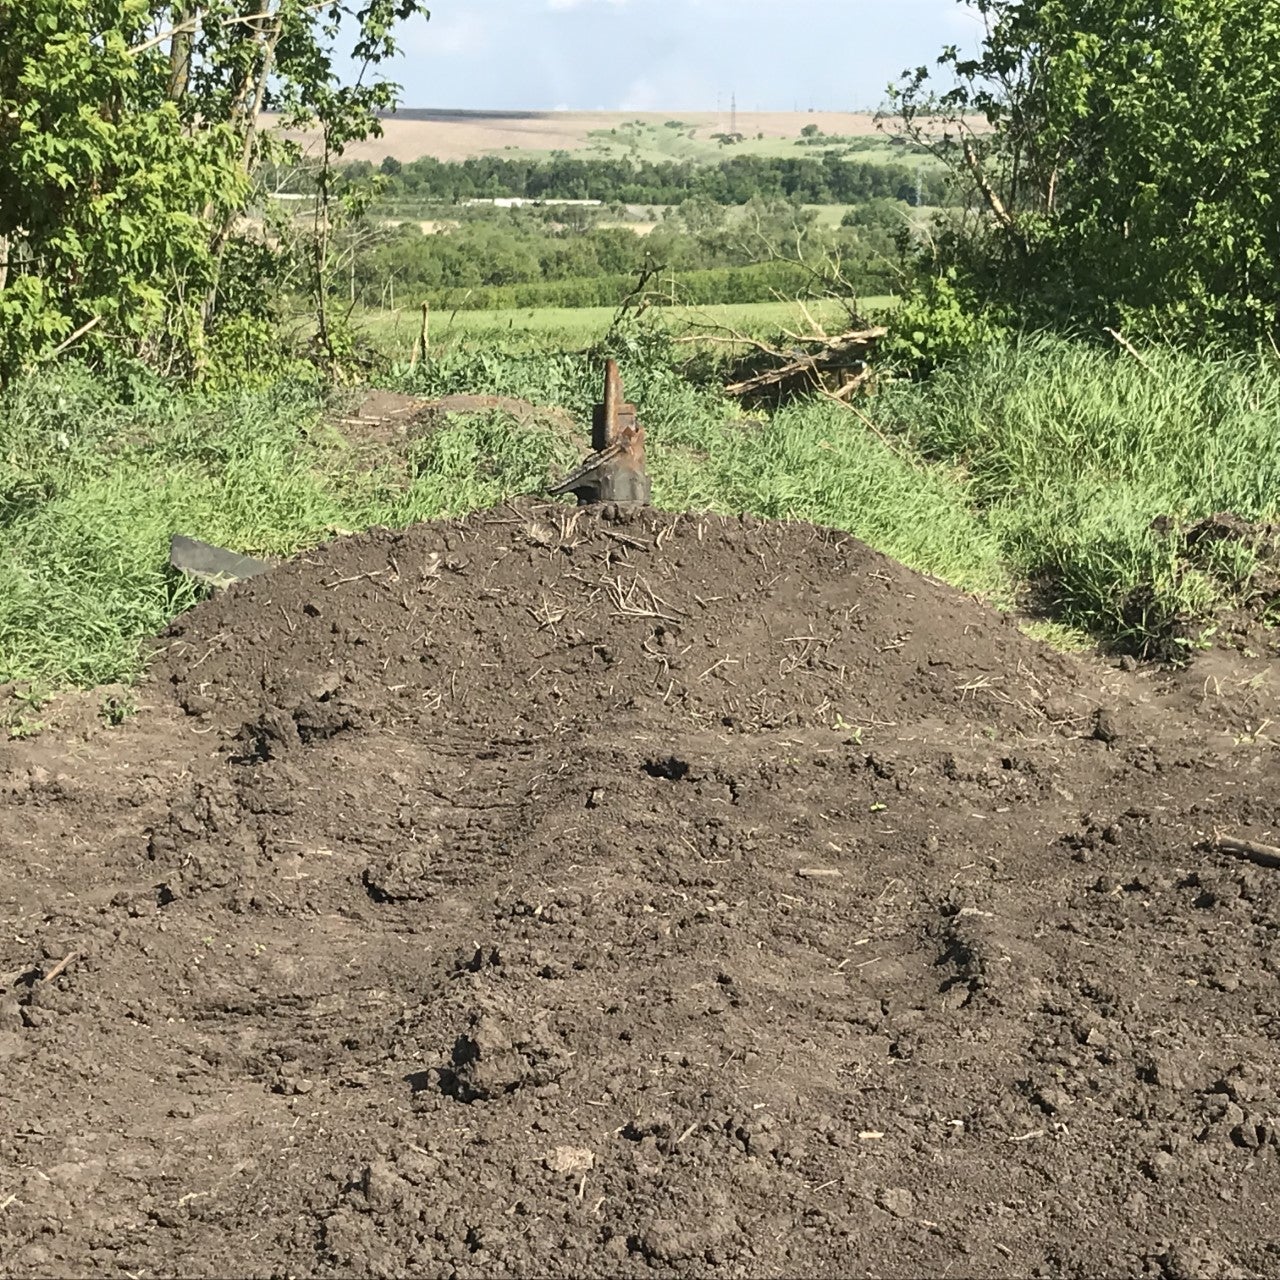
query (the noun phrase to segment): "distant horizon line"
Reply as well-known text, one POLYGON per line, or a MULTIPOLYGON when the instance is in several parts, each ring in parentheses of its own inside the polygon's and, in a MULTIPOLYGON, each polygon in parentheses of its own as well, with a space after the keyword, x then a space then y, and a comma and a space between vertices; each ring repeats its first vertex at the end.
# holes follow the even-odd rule
MULTIPOLYGON (((634 108, 585 107, 457 108, 447 107, 401 106, 392 110, 376 112, 379 118, 392 118, 396 116, 465 117, 490 117, 528 118, 547 115, 576 115, 673 116, 680 113, 703 115, 733 115, 732 110, 725 108, 684 106, 680 107, 634 108)), ((736 113, 739 117, 761 115, 833 115, 868 116, 877 114, 880 109, 868 107, 844 108, 748 108, 738 107, 736 113)))

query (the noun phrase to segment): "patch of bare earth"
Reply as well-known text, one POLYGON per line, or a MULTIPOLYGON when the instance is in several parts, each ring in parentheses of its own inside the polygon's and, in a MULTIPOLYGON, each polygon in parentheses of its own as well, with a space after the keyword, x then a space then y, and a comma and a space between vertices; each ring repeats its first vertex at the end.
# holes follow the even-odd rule
POLYGON ((7 1275, 663 1275, 1266 1276, 1280 1267, 1266 1215, 1280 1196, 1280 1105, 1275 1084, 1280 873, 1201 848, 1215 828, 1274 842, 1280 822, 1280 769, 1270 740, 1233 732, 1227 704, 1212 729, 1152 680, 1054 656, 988 610, 840 535, 804 525, 520 505, 453 522, 337 540, 207 602, 172 624, 136 715, 121 728, 0 748, 0 1095, 0 1273, 7 1275))
POLYGON ((392 461, 403 461, 413 443, 447 425, 451 418, 495 413, 505 415, 520 426, 548 428, 573 442, 581 451, 589 451, 589 440, 565 409, 535 405, 521 398, 486 394, 453 394, 429 399, 391 391, 376 390, 365 393, 347 409, 333 413, 329 422, 347 442, 364 465, 371 468, 392 461))

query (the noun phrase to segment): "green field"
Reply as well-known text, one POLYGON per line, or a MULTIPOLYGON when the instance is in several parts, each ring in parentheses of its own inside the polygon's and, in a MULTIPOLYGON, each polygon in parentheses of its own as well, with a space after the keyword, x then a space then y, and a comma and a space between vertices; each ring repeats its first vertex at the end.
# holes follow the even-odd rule
MULTIPOLYGON (((583 346, 601 339, 616 314, 616 308, 541 308, 441 313, 430 318, 431 342, 448 344, 466 340, 502 338, 519 347, 552 343, 572 347, 583 346)), ((678 307, 662 308, 659 317, 674 330, 691 330, 718 325, 754 336, 792 331, 807 332, 809 327, 799 306, 785 301, 750 304, 726 304, 695 308, 678 307)), ((395 312, 361 308, 352 318, 358 332, 387 354, 408 354, 419 332, 421 317, 417 310, 399 309, 395 312)), ((838 324, 843 313, 839 304, 820 302, 806 305, 811 315, 822 324, 838 324)), ((861 300, 868 312, 883 311, 895 306, 895 298, 880 296, 861 300)))
MULTIPOLYGON (((851 141, 841 138, 819 138, 814 145, 801 145, 801 137, 790 138, 745 136, 741 142, 724 143, 702 131, 696 132, 689 128, 676 129, 646 121, 634 120, 590 132, 583 155, 606 159, 631 159, 643 162, 688 161, 695 163, 713 163, 737 155, 790 159, 821 156, 824 150, 852 151, 852 158, 870 163, 900 163, 910 166, 932 166, 937 163, 931 156, 891 144, 887 138, 874 136, 859 137, 851 141)), ((532 158, 548 158, 551 152, 521 151, 532 158)))

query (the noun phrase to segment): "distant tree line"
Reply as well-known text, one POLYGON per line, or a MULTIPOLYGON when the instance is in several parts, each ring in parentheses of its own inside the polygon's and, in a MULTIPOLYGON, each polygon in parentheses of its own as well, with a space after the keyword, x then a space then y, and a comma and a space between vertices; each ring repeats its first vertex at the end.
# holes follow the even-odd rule
MULTIPOLYGON (((728 303, 752 303, 812 296, 814 276, 796 263, 770 262, 751 266, 665 273, 649 290, 650 303, 659 305, 668 302, 684 305, 705 306, 728 303)), ((616 307, 635 290, 637 279, 634 273, 578 279, 531 281, 511 285, 434 289, 411 295, 413 302, 427 301, 435 310, 478 310, 598 307, 616 307)))
POLYGON ((376 229, 356 253, 349 282, 356 298, 374 306, 412 300, 450 308, 485 309, 513 306, 614 306, 633 286, 641 267, 661 267, 662 288, 682 301, 702 304, 767 301, 779 295, 798 296, 813 280, 812 272, 800 263, 839 259, 843 274, 865 293, 884 293, 896 286, 900 239, 907 224, 905 203, 887 200, 869 202, 850 212, 841 228, 819 226, 816 213, 787 201, 754 199, 739 211, 730 211, 703 196, 674 208, 647 237, 625 227, 556 225, 532 210, 493 211, 429 235, 414 222, 376 229))
MULTIPOLYGON (((609 203, 673 205, 697 197, 722 205, 743 205, 755 197, 778 198, 810 204, 853 204, 881 198, 901 200, 912 206, 945 204, 949 179, 941 167, 847 159, 832 150, 819 157, 768 157, 736 155, 712 164, 683 161, 641 161, 556 154, 544 160, 517 155, 477 157, 458 162, 425 157, 405 164, 389 156, 382 163, 383 199, 443 204, 477 198, 516 197, 531 199, 591 199, 609 203)), ((346 169, 349 180, 360 181, 376 171, 369 162, 356 162, 346 169)), ((305 174, 297 190, 306 192, 305 174)))

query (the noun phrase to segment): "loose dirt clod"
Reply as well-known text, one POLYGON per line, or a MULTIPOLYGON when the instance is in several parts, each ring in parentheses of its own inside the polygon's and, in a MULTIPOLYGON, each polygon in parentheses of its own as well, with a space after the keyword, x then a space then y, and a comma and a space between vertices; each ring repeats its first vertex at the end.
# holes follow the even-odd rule
POLYGON ((1204 845, 1220 829, 1273 840, 1280 827, 1280 768, 1270 743, 1232 729, 1230 700, 1215 701, 1215 731, 1150 679, 1056 656, 995 613, 829 529, 631 508, 522 504, 457 520, 336 540, 204 602, 162 635, 137 717, 64 743, 47 737, 0 746, 0 975, 0 1205, 0 1275, 215 1274, 372 1275, 714 1275, 1268 1276, 1278 1261, 1256 1209, 1280 1198, 1280 1104, 1273 1073, 1280 876, 1204 845), (1087 728, 1104 705, 1125 730, 1104 743, 1087 728), (83 957, 42 983, 31 958, 83 957))

